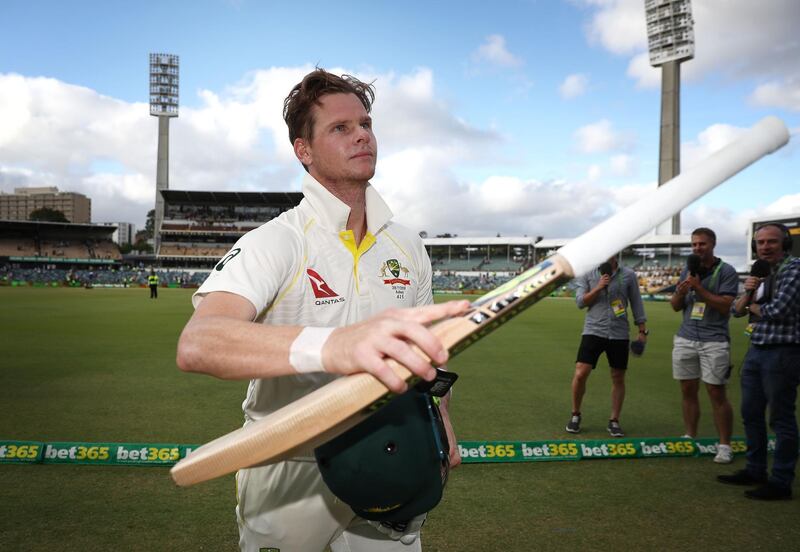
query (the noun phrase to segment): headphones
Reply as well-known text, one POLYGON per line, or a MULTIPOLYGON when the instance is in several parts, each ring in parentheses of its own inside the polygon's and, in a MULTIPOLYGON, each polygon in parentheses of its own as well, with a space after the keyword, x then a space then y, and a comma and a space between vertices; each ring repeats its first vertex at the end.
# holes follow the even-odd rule
MULTIPOLYGON (((782 249, 784 253, 789 253, 792 249, 792 238, 789 229, 786 225, 779 223, 764 223, 755 230, 754 235, 759 231, 764 228, 772 226, 781 230, 783 234, 782 243, 782 249)), ((754 237, 751 241, 751 250, 753 254, 757 253, 756 241, 754 237)))

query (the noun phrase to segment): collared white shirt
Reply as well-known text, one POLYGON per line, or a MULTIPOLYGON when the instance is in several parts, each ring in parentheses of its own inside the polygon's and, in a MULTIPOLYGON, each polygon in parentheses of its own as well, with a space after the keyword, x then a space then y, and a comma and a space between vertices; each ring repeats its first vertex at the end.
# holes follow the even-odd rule
MULTIPOLYGON (((413 307, 432 303, 431 268, 427 253, 418 234, 391 221, 392 212, 370 184, 366 189, 367 234, 357 248, 352 231, 345 229, 350 209, 308 174, 303 182, 304 198, 298 206, 243 236, 217 265, 192 298, 195 308, 207 293, 224 291, 240 295, 252 303, 257 312, 256 321, 263 324, 341 327, 361 321, 391 307, 413 307)), ((247 421, 257 420, 331 381, 335 376, 323 372, 251 380, 243 407, 247 421)))

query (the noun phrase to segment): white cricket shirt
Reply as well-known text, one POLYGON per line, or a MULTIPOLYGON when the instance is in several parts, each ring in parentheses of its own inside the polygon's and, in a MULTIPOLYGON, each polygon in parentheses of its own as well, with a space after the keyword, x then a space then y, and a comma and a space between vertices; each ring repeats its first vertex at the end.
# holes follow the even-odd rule
MULTIPOLYGON (((339 327, 361 321, 391 307, 413 307, 432 303, 431 268, 428 256, 421 239, 415 232, 391 221, 392 212, 370 184, 366 190, 367 233, 357 249, 352 231, 346 229, 350 208, 307 174, 303 182, 304 198, 298 206, 243 236, 217 265, 192 298, 195 308, 208 293, 223 291, 237 294, 251 302, 258 313, 255 321, 265 324, 339 327)), ((257 420, 320 387, 337 377, 326 373, 309 373, 250 381, 243 407, 246 421, 257 420)))

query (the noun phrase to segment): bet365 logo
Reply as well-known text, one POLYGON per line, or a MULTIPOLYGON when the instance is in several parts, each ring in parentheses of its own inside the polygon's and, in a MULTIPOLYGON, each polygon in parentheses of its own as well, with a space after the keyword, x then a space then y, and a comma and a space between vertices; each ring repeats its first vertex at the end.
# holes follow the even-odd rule
POLYGON ((228 253, 215 267, 215 271, 221 271, 227 263, 235 257, 241 252, 241 248, 235 248, 228 253))

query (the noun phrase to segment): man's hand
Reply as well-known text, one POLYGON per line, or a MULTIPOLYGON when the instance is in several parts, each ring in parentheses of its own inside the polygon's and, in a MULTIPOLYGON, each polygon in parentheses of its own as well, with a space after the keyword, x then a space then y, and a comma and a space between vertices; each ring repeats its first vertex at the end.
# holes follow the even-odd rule
POLYGON ((595 290, 601 290, 609 286, 611 280, 611 276, 609 275, 602 275, 598 283, 595 287, 595 290))
POLYGON ((759 286, 762 280, 762 279, 755 276, 749 276, 745 279, 743 287, 746 292, 750 292, 756 290, 759 286))
POLYGON ((401 393, 407 390, 407 383, 396 375, 386 360, 392 359, 409 369, 414 374, 429 382, 435 378, 435 370, 430 362, 414 351, 415 345, 437 365, 446 364, 449 355, 438 338, 427 327, 431 322, 465 313, 469 307, 469 301, 452 301, 445 303, 407 309, 390 309, 362 322, 333 330, 322 350, 322 363, 327 372, 346 375, 361 372, 370 373, 378 379, 392 392, 401 393))
POLYGON ((691 287, 690 283, 688 279, 687 279, 678 283, 676 287, 676 292, 683 296, 687 295, 691 287))
POLYGON ((697 291, 702 288, 701 280, 700 280, 699 276, 695 275, 688 275, 686 280, 683 283, 687 284, 690 289, 697 291))

